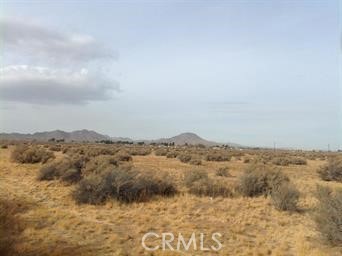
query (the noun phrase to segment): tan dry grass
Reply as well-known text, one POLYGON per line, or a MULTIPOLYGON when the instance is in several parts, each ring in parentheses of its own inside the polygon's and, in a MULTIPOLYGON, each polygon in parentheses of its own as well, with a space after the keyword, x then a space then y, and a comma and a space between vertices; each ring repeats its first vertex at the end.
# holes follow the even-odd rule
MULTIPOLYGON (((66 255, 71 252, 75 255, 150 255, 139 245, 143 234, 148 231, 182 233, 182 234, 219 232, 223 234, 222 242, 224 246, 218 255, 342 255, 342 248, 332 248, 322 242, 316 232, 309 213, 315 201, 312 193, 315 189, 316 183, 326 184, 332 187, 342 187, 339 183, 320 181, 315 170, 323 161, 308 161, 308 166, 292 166, 282 168, 302 193, 300 204, 303 212, 297 213, 279 212, 270 204, 269 200, 262 197, 252 198, 218 198, 198 197, 183 193, 173 198, 162 198, 145 203, 135 203, 130 205, 120 204, 114 201, 107 202, 104 206, 76 205, 69 194, 74 186, 66 186, 57 181, 37 182, 36 177, 40 165, 15 164, 9 161, 10 149, 0 149, 0 198, 20 198, 33 202, 35 206, 20 215, 21 219, 27 224, 17 246, 20 251, 34 255, 66 255)), ((133 163, 138 168, 170 173, 179 184, 185 171, 196 168, 205 168, 212 176, 219 167, 228 166, 233 177, 227 179, 236 179, 245 165, 242 161, 218 162, 203 162, 203 166, 197 167, 182 163, 175 159, 151 155, 133 157, 133 163)), ((187 255, 202 254, 199 252, 190 252, 186 253, 157 251, 154 255, 187 255)))

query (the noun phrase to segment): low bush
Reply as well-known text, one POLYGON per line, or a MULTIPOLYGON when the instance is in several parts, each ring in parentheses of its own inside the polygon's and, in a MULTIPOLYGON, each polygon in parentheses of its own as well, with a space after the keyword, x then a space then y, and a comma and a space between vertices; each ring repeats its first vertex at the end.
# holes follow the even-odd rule
POLYGON ((151 175, 142 174, 132 170, 124 170, 117 168, 102 174, 103 175, 91 175, 81 180, 73 194, 73 196, 77 203, 102 204, 107 198, 113 198, 121 202, 127 203, 148 201, 154 196, 158 195, 167 197, 172 196, 177 193, 177 190, 169 178, 159 179, 151 175))
POLYGON ((230 161, 232 156, 228 155, 228 153, 224 152, 216 151, 218 152, 213 151, 215 152, 210 152, 205 156, 205 160, 208 161, 230 161))
POLYGON ((271 162, 272 162, 272 164, 280 166, 286 166, 290 165, 290 160, 288 158, 284 157, 275 157, 277 158, 273 158, 271 162))
POLYGON ((114 155, 116 156, 114 156, 117 161, 121 162, 126 161, 126 162, 131 161, 132 161, 132 157, 131 156, 128 152, 124 151, 119 151, 119 152, 114 155))
POLYGON ((51 180, 60 178, 64 181, 70 183, 74 183, 79 181, 82 177, 81 171, 84 167, 87 161, 84 156, 77 156, 79 157, 74 156, 73 158, 69 157, 65 157, 59 160, 53 162, 42 167, 39 171, 38 180, 51 180))
POLYGON ((131 154, 133 156, 145 156, 151 154, 151 149, 146 147, 137 147, 129 149, 129 154, 131 154))
POLYGON ((191 160, 192 156, 189 154, 183 153, 179 155, 178 156, 177 158, 183 163, 187 163, 191 160))
POLYGON ((7 149, 8 147, 8 145, 4 144, 2 144, 1 147, 3 149, 7 149))
POLYGON ((231 190, 227 185, 221 181, 214 180, 210 179, 201 179, 192 183, 188 188, 189 189, 189 193, 199 196, 219 197, 217 196, 225 197, 231 197, 233 194, 231 190))
POLYGON ((297 206, 300 194, 298 190, 291 183, 287 182, 286 183, 282 183, 281 185, 274 188, 271 192, 271 198, 272 202, 276 209, 283 211, 295 211, 298 209, 297 206))
POLYGON ((99 174, 104 172, 111 168, 119 166, 120 163, 117 158, 118 157, 106 155, 100 155, 92 158, 87 162, 83 171, 83 174, 87 175, 92 174, 99 174))
POLYGON ((201 165, 202 163, 201 159, 198 157, 194 157, 196 158, 191 158, 191 161, 190 159, 189 164, 194 165, 201 165))
POLYGON ((176 151, 169 151, 166 155, 167 158, 176 158, 177 157, 179 153, 176 151))
POLYGON ((318 200, 318 203, 315 210, 314 219, 316 223, 317 229, 321 234, 323 238, 333 245, 342 245, 342 190, 340 189, 334 192, 329 188, 327 187, 317 186, 316 196, 318 200))
POLYGON ((185 175, 184 182, 186 186, 188 189, 189 193, 194 194, 200 196, 205 196, 216 197, 220 196, 225 197, 229 197, 233 195, 232 191, 231 190, 228 186, 228 185, 223 182, 218 180, 214 180, 208 177, 208 173, 204 170, 190 170, 192 171, 188 171, 185 175))
POLYGON ((216 176, 226 177, 230 177, 231 176, 229 172, 229 168, 227 167, 222 167, 216 170, 216 176))
POLYGON ((168 152, 167 148, 159 148, 154 151, 154 152, 156 156, 166 156, 168 152))
POLYGON ((318 171, 318 173, 321 178, 322 179, 326 181, 335 181, 342 182, 342 158, 334 157, 336 158, 331 158, 329 159, 327 164, 321 167, 318 171))
POLYGON ((186 187, 190 187, 194 182, 203 179, 208 179, 208 173, 204 170, 200 169, 202 170, 191 170, 185 173, 184 180, 185 185, 186 187))
POLYGON ((240 175, 238 189, 243 196, 253 197, 254 196, 265 195, 265 196, 270 194, 272 190, 278 187, 284 183, 289 182, 289 178, 284 174, 280 170, 272 169, 268 166, 263 164, 254 164, 247 167, 241 177, 240 175))
POLYGON ((18 145, 13 151, 11 155, 11 159, 16 162, 21 163, 37 163, 42 162, 40 163, 45 163, 50 159, 56 158, 55 157, 53 153, 53 152, 47 150, 47 149, 34 146, 22 145, 18 145))

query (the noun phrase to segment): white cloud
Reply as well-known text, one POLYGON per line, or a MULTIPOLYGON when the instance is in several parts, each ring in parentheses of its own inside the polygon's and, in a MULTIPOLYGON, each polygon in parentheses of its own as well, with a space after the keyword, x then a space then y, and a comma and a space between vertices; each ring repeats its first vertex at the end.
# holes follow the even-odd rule
POLYGON ((98 74, 94 75, 86 69, 82 69, 78 71, 70 71, 62 69, 52 69, 44 67, 32 67, 24 65, 16 65, 12 66, 7 66, 0 69, 0 100, 15 101, 38 104, 59 104, 63 103, 72 104, 83 104, 91 101, 111 99, 111 92, 115 91, 119 91, 119 86, 118 82, 107 79, 98 74))
POLYGON ((7 17, 0 19, 1 40, 7 54, 11 53, 16 54, 22 53, 27 55, 31 58, 41 58, 55 62, 86 62, 96 60, 113 59, 117 58, 116 54, 89 35, 75 34, 65 33, 36 23, 29 19, 22 19, 7 17))

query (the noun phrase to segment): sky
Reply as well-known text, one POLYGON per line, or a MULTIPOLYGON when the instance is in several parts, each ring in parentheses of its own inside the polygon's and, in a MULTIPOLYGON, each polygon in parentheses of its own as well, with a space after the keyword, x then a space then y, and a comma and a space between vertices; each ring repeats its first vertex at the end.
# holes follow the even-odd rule
POLYGON ((81 129, 88 129, 112 136, 130 137, 134 139, 151 139, 173 136, 183 132, 193 132, 206 139, 221 142, 232 142, 250 146, 271 146, 313 149, 342 148, 341 30, 340 1, 329 0, 293 1, 202 1, 24 1, 0 1, 0 132, 22 132, 27 133, 59 129, 69 131, 81 129))

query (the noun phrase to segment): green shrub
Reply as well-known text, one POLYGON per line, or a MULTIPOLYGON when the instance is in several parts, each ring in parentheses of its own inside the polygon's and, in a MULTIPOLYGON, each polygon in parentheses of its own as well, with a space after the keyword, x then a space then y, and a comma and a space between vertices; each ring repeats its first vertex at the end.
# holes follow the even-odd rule
POLYGON ((300 194, 298 190, 290 183, 286 182, 275 188, 271 191, 271 199, 273 204, 276 208, 277 209, 283 211, 296 211, 297 209, 297 205, 299 198, 300 194))
POLYGON ((321 234, 323 238, 333 245, 342 245, 342 190, 340 189, 334 192, 329 188, 327 187, 317 186, 316 196, 318 200, 318 203, 315 210, 314 219, 316 223, 317 229, 321 234))
POLYGON ((334 157, 336 158, 331 158, 329 159, 327 164, 321 167, 318 171, 318 173, 321 178, 322 179, 326 181, 333 181, 342 182, 342 158, 334 157))

